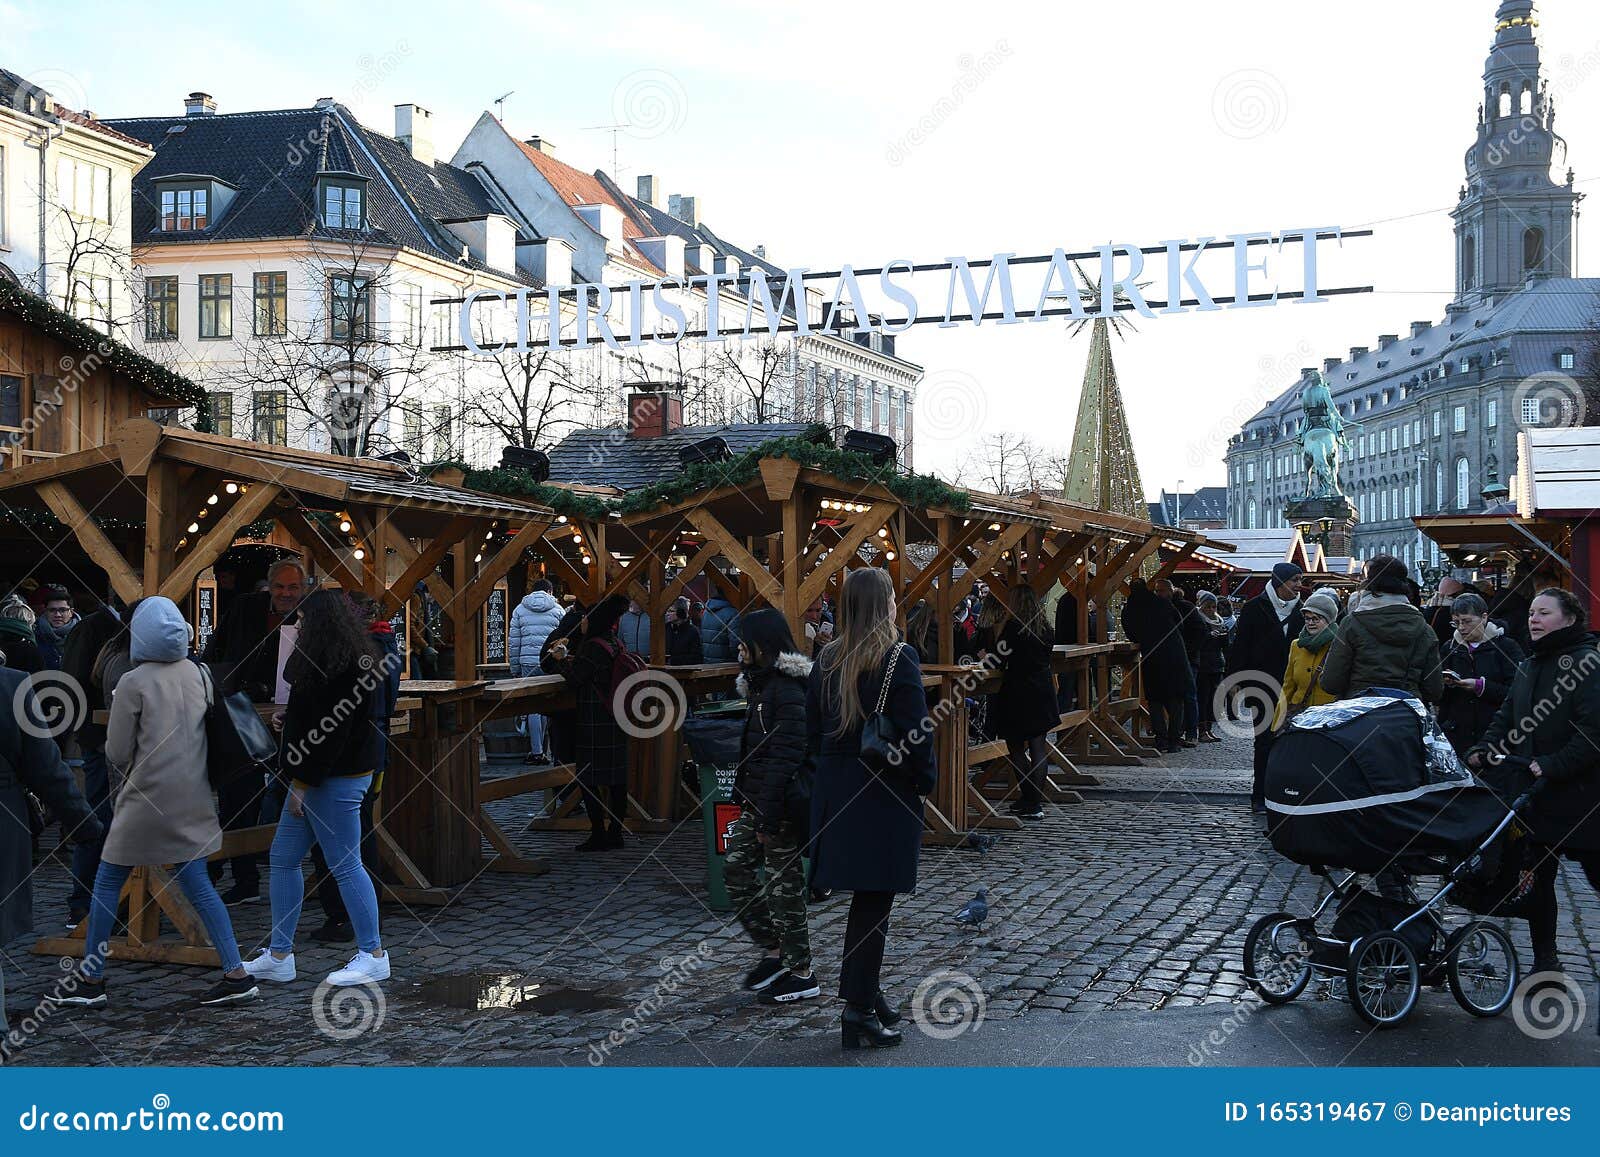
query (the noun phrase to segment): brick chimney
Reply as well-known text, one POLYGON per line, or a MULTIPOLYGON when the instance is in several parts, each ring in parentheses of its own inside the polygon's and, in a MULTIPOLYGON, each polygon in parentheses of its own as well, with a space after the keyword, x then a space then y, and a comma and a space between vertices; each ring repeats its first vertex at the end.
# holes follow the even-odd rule
POLYGON ((642 383, 629 394, 628 404, 630 437, 636 439, 657 438, 684 427, 681 396, 664 383, 642 383))
POLYGON ((556 153, 556 145, 543 136, 532 136, 525 139, 525 144, 545 155, 554 157, 556 153))
POLYGON ((644 174, 637 177, 636 187, 637 193, 636 199, 654 207, 659 207, 661 195, 659 179, 655 175, 644 174))
POLYGON ((212 96, 204 92, 197 91, 189 93, 185 100, 185 116, 189 117, 215 115, 216 110, 216 102, 212 96))

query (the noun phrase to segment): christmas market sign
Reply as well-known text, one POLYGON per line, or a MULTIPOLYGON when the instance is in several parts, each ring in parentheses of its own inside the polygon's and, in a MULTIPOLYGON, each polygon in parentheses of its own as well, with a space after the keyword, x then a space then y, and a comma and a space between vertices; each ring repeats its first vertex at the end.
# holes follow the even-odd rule
POLYGON ((1010 325, 1062 317, 1080 321, 1124 311, 1147 317, 1272 306, 1284 301, 1314 305, 1341 294, 1371 292, 1371 286, 1331 288, 1320 281, 1320 245, 1372 234, 1332 226, 1165 241, 1152 246, 1112 243, 1073 253, 1060 248, 1047 255, 996 254, 984 259, 955 258, 921 265, 900 257, 873 267, 816 271, 800 266, 779 274, 757 269, 627 281, 620 285, 585 283, 508 291, 475 289, 462 298, 439 298, 434 304, 458 306, 458 346, 436 347, 487 356, 510 350, 671 345, 690 340, 710 342, 792 333, 852 336, 901 333, 916 325, 1010 325), (705 319, 698 327, 683 307, 684 292, 705 293, 705 319), (1098 262, 1098 277, 1085 272, 1084 262, 1098 262), (820 320, 813 320, 813 305, 820 305, 820 320))

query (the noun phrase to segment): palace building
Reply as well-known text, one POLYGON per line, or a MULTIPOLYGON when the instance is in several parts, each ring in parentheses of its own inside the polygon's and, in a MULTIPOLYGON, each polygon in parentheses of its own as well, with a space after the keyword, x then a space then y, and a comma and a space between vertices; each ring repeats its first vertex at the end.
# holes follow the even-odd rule
MULTIPOLYGON (((1455 237, 1455 295, 1441 320, 1417 320, 1320 367, 1343 417, 1357 424, 1341 472, 1342 486, 1359 513, 1351 547, 1358 559, 1392 553, 1414 567, 1438 564, 1437 549, 1417 532, 1412 516, 1474 511, 1501 500, 1517 470, 1518 433, 1523 428, 1581 423, 1581 375, 1592 372, 1591 349, 1600 315, 1600 278, 1574 277, 1574 232, 1580 194, 1565 160, 1566 143, 1555 131, 1555 103, 1541 66, 1534 0, 1504 0, 1498 7, 1474 138, 1465 155, 1466 178, 1451 214, 1455 237)), ((1245 423, 1226 450, 1228 524, 1250 529, 1284 526, 1284 506, 1304 492, 1305 476, 1296 439, 1302 425, 1298 393, 1315 368, 1306 368, 1301 379, 1245 423)))

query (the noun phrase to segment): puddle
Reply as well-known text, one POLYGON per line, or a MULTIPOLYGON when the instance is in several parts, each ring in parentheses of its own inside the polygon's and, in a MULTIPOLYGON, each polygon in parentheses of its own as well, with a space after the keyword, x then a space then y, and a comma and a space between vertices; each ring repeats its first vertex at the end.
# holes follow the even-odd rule
POLYGON ((624 1007, 625 1001, 603 989, 589 989, 559 984, 513 973, 485 972, 439 976, 413 983, 410 996, 425 1003, 473 1011, 504 1009, 548 1015, 558 1013, 583 1012, 624 1007))

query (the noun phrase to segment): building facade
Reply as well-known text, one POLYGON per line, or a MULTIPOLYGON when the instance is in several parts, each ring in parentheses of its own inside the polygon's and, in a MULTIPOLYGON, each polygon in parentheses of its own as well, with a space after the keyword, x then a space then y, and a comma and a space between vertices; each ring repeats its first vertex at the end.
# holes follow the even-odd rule
MULTIPOLYGON (((1554 131, 1555 103, 1541 72, 1536 7, 1532 0, 1503 0, 1497 11, 1474 138, 1465 158, 1466 178, 1453 211, 1456 292, 1441 321, 1422 320, 1323 362, 1322 372, 1351 431, 1340 481, 1358 513, 1352 548, 1358 560, 1391 553, 1414 567, 1438 564, 1437 548, 1416 531, 1413 516, 1479 510, 1504 494, 1517 470, 1519 430, 1582 421, 1580 385, 1600 316, 1600 279, 1574 277, 1574 221, 1579 199, 1571 169, 1565 169, 1566 142, 1554 131)), ((1306 480, 1296 439, 1303 425, 1298 398, 1311 367, 1298 382, 1245 423, 1226 451, 1229 525, 1251 529, 1284 526, 1284 506, 1304 493, 1306 480)))

